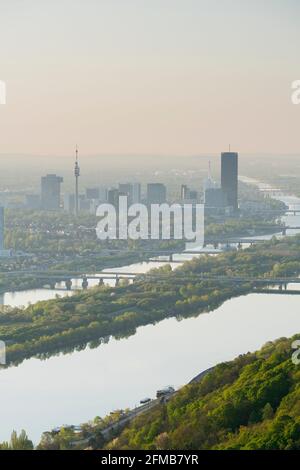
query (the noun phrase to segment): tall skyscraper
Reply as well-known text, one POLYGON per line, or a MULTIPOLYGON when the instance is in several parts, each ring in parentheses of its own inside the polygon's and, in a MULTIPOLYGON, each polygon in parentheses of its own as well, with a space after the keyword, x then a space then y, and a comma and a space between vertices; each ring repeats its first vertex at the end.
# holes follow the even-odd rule
POLYGON ((150 204, 160 204, 166 202, 166 187, 164 184, 158 183, 150 183, 148 184, 147 185, 147 203, 150 204))
POLYGON ((238 153, 232 152, 223 152, 221 155, 221 187, 223 192, 226 197, 228 205, 232 207, 235 212, 237 211, 238 207, 238 153))
POLYGON ((78 149, 76 145, 76 157, 74 170, 75 182, 75 215, 78 216, 79 206, 79 200, 78 185, 78 181, 80 174, 80 170, 78 160, 78 149))
POLYGON ((60 206, 60 188, 62 181, 63 183, 63 178, 54 174, 49 174, 41 178, 41 205, 44 210, 59 210, 60 206))

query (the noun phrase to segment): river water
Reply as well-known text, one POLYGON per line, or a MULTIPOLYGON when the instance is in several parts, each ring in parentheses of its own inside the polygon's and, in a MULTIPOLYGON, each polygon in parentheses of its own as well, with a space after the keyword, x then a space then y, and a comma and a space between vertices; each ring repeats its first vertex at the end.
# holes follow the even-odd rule
MULTIPOLYGON (((142 398, 154 396, 157 389, 167 385, 178 387, 186 383, 203 370, 247 352, 260 348, 265 342, 284 336, 290 336, 300 331, 299 296, 271 294, 251 294, 229 300, 213 312, 179 322, 175 319, 167 319, 157 324, 138 328, 137 333, 127 339, 118 340, 112 339, 96 348, 56 356, 46 360, 28 359, 18 366, 2 370, 0 374, 1 399, 0 408, 0 441, 7 439, 13 429, 20 431, 23 427, 37 444, 42 432, 63 424, 78 424, 99 415, 103 416, 117 408, 135 407, 142 398)), ((22 305, 52 298, 56 295, 69 295, 73 293, 62 289, 49 290, 38 289, 21 292, 8 292, 3 295, 2 302, 7 305, 22 305)), ((137 263, 114 271, 146 272, 160 263, 137 263)), ((300 226, 300 216, 286 215, 285 220, 287 225, 300 226)), ((294 208, 300 208, 300 199, 279 197, 294 208)))

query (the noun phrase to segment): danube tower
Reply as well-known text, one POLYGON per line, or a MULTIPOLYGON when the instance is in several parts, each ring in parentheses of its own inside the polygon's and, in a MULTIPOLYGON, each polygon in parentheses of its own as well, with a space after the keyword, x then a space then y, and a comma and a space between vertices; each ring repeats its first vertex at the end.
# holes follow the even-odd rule
POLYGON ((78 149, 76 145, 76 157, 74 170, 75 180, 75 215, 78 216, 79 207, 79 203, 78 184, 78 179, 80 175, 80 170, 78 162, 78 149))

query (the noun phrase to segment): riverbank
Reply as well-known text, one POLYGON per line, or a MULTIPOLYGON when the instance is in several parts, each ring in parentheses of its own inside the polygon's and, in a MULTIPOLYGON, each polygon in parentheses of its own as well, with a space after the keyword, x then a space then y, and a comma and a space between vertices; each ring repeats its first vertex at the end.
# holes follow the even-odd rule
POLYGON ((226 301, 214 311, 185 319, 168 318, 154 325, 149 325, 138 328, 134 334, 125 339, 107 338, 100 343, 91 343, 89 347, 79 346, 70 354, 61 353, 44 360, 33 358, 24 361, 21 366, 4 369, 0 373, 0 382, 2 401, 0 405, 1 422, 0 441, 7 440, 13 428, 19 432, 23 427, 37 445, 43 432, 62 425, 85 423, 90 418, 97 416, 104 417, 114 410, 134 409, 144 397, 155 397, 156 390, 172 384, 176 390, 188 382, 199 373, 219 363, 229 361, 242 354, 259 349, 264 343, 283 336, 288 337, 300 332, 299 297, 267 294, 251 294, 226 301))
POLYGON ((167 265, 151 272, 151 276, 137 277, 133 284, 111 287, 96 287, 89 290, 78 292, 72 296, 37 303, 22 310, 16 308, 2 313, 0 331, 1 339, 6 342, 7 365, 11 365, 33 356, 47 357, 60 351, 69 350, 77 346, 82 346, 91 341, 98 341, 108 336, 127 337, 135 332, 136 328, 143 325, 153 324, 171 316, 185 318, 215 309, 228 299, 252 292, 256 284, 250 278, 296 276, 300 274, 300 237, 291 237, 275 241, 266 242, 241 251, 223 253, 217 257, 204 256, 185 263, 174 271, 167 265), (228 271, 229 278, 239 277, 246 280, 236 283, 232 280, 223 280, 228 271), (205 276, 214 278, 206 281, 205 276))

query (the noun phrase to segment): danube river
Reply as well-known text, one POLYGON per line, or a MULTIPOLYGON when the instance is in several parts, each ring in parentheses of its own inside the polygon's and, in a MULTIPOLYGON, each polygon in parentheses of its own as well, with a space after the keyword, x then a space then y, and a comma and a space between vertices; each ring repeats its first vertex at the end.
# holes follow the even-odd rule
MULTIPOLYGON (((1 427, 0 432, 0 441, 7 439, 13 429, 20 431, 23 427, 37 444, 42 432, 63 424, 79 424, 98 415, 103 416, 117 408, 135 407, 142 398, 154 396, 157 389, 167 385, 178 387, 186 383, 202 371, 220 362, 229 360, 241 354, 258 349, 267 341, 300 332, 300 297, 289 295, 267 294, 248 294, 228 301, 214 311, 200 315, 196 318, 186 319, 179 322, 175 319, 167 319, 157 324, 138 328, 135 335, 118 341, 114 339, 93 349, 58 355, 47 360, 31 359, 24 361, 21 365, 2 370, 0 374, 1 399, 0 410, 1 427)), ((57 294, 70 295, 67 291, 37 289, 17 293, 7 292, 2 299, 3 304, 18 305, 25 305, 39 300, 51 298, 57 294)), ((121 268, 116 268, 116 272, 132 270, 144 273, 152 267, 158 267, 158 263, 141 263, 121 268)), ((300 216, 287 216, 286 220, 287 226, 300 225, 300 216)), ((300 200, 295 198, 283 198, 292 208, 300 208, 300 200)))
POLYGON ((19 430, 24 427, 32 439, 37 443, 42 432, 63 424, 79 424, 98 415, 103 416, 115 409, 135 406, 141 398, 154 397, 156 390, 167 385, 178 387, 186 383, 202 371, 223 361, 230 360, 243 353, 256 350, 269 340, 285 336, 290 336, 300 331, 299 296, 271 294, 251 294, 230 300, 212 312, 178 322, 176 319, 168 319, 156 324, 138 328, 137 333, 127 339, 117 340, 113 339, 99 347, 57 356, 43 361, 35 358, 24 361, 21 365, 2 370, 0 374, 1 399, 0 408, 1 423, 0 432, 0 440, 7 439, 13 429, 19 430))

